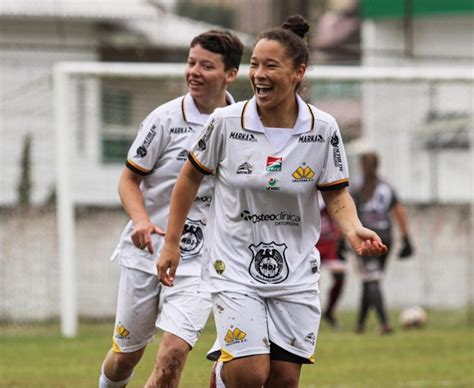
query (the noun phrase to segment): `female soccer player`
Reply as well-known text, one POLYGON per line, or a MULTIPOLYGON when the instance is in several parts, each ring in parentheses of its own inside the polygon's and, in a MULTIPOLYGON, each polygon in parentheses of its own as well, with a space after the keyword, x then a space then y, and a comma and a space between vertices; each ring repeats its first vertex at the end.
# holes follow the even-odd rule
POLYGON ((221 375, 226 387, 297 387, 302 363, 314 363, 314 353, 321 313, 317 285, 320 274, 320 260, 315 245, 319 235, 319 207, 316 192, 321 190, 329 211, 340 230, 358 253, 378 255, 387 249, 374 232, 363 227, 358 218, 353 201, 346 190, 348 183, 347 163, 337 123, 331 116, 304 102, 298 92, 307 67, 309 52, 304 38, 310 25, 299 15, 288 19, 282 27, 263 32, 258 39, 251 57, 249 78, 254 91, 253 99, 214 111, 200 137, 191 150, 173 191, 165 244, 157 264, 160 281, 172 287, 179 258, 179 238, 188 211, 203 176, 216 172, 215 192, 211 206, 204 257, 202 290, 211 292, 214 313, 223 366, 221 375))
POLYGON ((187 151, 195 141, 209 115, 215 108, 226 106, 234 101, 226 91, 227 86, 235 80, 243 52, 243 46, 239 39, 228 32, 211 30, 195 37, 191 43, 185 74, 188 87, 188 93, 155 109, 142 123, 137 136, 129 151, 127 161, 119 183, 119 191, 123 206, 131 219, 125 228, 113 257, 121 264, 121 272, 113 344, 103 363, 99 387, 106 388, 126 386, 148 343, 152 341, 157 327, 164 331, 154 370, 147 383, 147 387, 177 387, 188 352, 195 344, 211 310, 210 294, 196 293, 200 279, 203 232, 212 195, 213 180, 206 179, 195 197, 180 240, 178 249, 182 265, 177 273, 176 286, 171 289, 160 285, 156 276, 155 255, 163 247, 162 229, 166 226, 171 192, 179 172, 187 158, 187 151))
POLYGON ((382 289, 380 285, 383 278, 387 258, 392 245, 392 219, 395 219, 400 229, 402 237, 402 247, 398 255, 402 258, 406 258, 414 254, 409 234, 408 222, 404 207, 398 198, 395 191, 390 184, 378 176, 379 157, 375 152, 366 152, 361 155, 360 162, 363 177, 361 181, 357 183, 351 191, 359 214, 364 224, 376 231, 383 239, 388 249, 385 254, 378 256, 358 256, 358 264, 362 281, 362 290, 357 325, 355 329, 356 333, 364 333, 366 321, 370 309, 374 308, 379 321, 381 334, 389 334, 393 330, 389 322, 389 318, 385 309, 382 289))

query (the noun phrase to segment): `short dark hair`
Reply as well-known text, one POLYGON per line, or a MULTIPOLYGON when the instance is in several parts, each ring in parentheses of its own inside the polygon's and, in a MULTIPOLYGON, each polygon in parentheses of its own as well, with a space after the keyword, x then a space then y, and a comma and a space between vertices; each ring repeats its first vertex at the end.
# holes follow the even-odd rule
POLYGON ((244 50, 244 46, 238 37, 226 30, 209 30, 209 31, 202 33, 194 38, 191 42, 190 47, 192 48, 198 44, 202 46, 205 49, 214 53, 222 54, 225 70, 228 70, 232 68, 239 68, 244 50))
POLYGON ((292 59, 294 68, 295 68, 302 64, 307 65, 309 60, 309 49, 306 40, 306 36, 310 27, 309 23, 300 15, 294 15, 287 18, 287 20, 279 27, 264 31, 257 37, 257 42, 262 39, 274 40, 279 42, 285 47, 288 54, 292 59))

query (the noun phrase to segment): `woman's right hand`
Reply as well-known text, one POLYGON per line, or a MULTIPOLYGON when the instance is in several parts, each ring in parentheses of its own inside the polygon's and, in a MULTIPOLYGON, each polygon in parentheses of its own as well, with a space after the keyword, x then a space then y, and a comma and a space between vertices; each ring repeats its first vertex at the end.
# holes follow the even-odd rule
POLYGON ((179 245, 175 246, 166 242, 156 263, 157 275, 160 282, 165 286, 172 287, 174 282, 175 273, 179 263, 180 257, 180 252, 179 245))

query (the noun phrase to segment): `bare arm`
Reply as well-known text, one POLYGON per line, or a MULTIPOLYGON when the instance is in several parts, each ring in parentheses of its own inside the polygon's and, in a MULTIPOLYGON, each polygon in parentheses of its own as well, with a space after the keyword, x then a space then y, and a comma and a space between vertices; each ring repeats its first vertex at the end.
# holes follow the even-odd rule
POLYGON ((169 216, 164 247, 156 264, 159 279, 165 286, 172 286, 177 267, 179 263, 180 255, 179 243, 182 233, 188 212, 192 205, 204 175, 197 170, 188 160, 184 165, 177 180, 172 193, 171 199, 169 216))
POLYGON ((132 241, 135 246, 141 249, 147 248, 150 253, 153 254, 153 246, 151 238, 151 234, 155 233, 158 234, 163 235, 164 231, 152 223, 146 210, 144 204, 143 196, 139 187, 143 177, 136 173, 125 167, 119 181, 118 190, 122 205, 132 221, 134 226, 134 229, 131 236, 132 241))
POLYGON ((379 255, 386 252, 387 248, 382 242, 379 236, 371 230, 364 227, 360 222, 354 202, 346 188, 321 192, 329 213, 339 229, 349 242, 356 253, 360 255, 379 255))

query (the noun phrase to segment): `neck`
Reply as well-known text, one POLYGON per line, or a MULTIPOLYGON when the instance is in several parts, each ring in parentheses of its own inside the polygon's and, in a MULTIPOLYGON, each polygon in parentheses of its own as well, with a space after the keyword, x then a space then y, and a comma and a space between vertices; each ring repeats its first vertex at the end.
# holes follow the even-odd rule
POLYGON ((265 127, 286 128, 293 128, 296 122, 298 114, 298 107, 296 97, 290 101, 292 103, 283 104, 270 108, 265 108, 257 107, 259 112, 260 118, 262 122, 265 127))
POLYGON ((224 93, 212 99, 194 99, 196 106, 201 114, 211 114, 215 109, 220 107, 224 107, 228 105, 226 97, 226 93, 224 91, 224 93))

